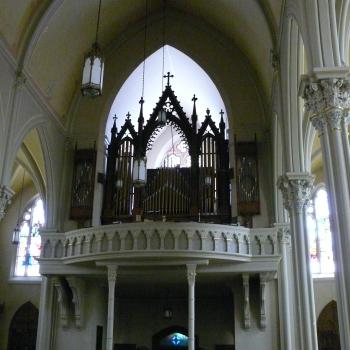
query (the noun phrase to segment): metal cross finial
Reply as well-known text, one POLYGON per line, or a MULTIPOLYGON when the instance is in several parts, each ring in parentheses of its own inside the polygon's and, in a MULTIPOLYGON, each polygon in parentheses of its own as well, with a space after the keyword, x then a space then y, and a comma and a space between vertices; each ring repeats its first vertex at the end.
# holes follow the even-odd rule
POLYGON ((118 118, 116 115, 116 113, 113 118, 113 119, 115 123, 118 118))
POLYGON ((142 96, 139 102, 141 104, 145 103, 144 102, 144 100, 142 96))
POLYGON ((131 115, 129 111, 126 115, 127 119, 131 119, 130 118, 131 115))
POLYGON ((173 78, 174 76, 175 75, 170 75, 170 72, 168 72, 167 75, 162 76, 165 78, 167 78, 167 85, 170 86, 170 78, 173 78))
POLYGON ((198 99, 194 93, 192 100, 194 103, 198 100, 198 99))
POLYGON ((221 118, 223 118, 224 113, 222 109, 221 110, 219 114, 221 115, 221 118))
POLYGON ((208 107, 206 111, 207 115, 210 115, 210 111, 208 107))

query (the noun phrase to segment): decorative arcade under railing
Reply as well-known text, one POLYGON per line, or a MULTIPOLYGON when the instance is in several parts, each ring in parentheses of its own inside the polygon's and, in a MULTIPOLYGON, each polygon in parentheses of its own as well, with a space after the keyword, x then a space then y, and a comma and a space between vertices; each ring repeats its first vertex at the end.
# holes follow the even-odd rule
POLYGON ((149 119, 145 122, 143 114, 143 99, 140 100, 140 110, 137 132, 131 121, 129 113, 119 133, 116 126, 116 117, 112 128, 110 143, 108 147, 106 172, 104 182, 104 194, 101 220, 102 224, 109 224, 118 221, 126 222, 145 219, 157 220, 188 221, 202 221, 220 223, 227 223, 231 221, 230 206, 230 190, 228 140, 225 139, 225 126, 222 110, 219 128, 215 125, 208 108, 204 121, 198 129, 198 118, 196 110, 196 96, 193 97, 193 112, 190 120, 186 115, 169 83, 170 73, 167 74, 168 82, 149 119), (188 148, 188 152, 191 160, 189 167, 172 167, 167 164, 162 168, 154 169, 146 169, 146 152, 152 149, 156 135, 165 125, 169 125, 177 131, 188 148))

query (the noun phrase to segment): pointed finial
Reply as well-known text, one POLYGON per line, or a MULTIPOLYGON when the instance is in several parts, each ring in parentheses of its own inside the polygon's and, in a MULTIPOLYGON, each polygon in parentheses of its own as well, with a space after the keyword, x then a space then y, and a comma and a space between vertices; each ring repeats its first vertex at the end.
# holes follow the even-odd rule
POLYGON ((144 100, 142 96, 139 102, 140 106, 140 111, 138 121, 138 129, 140 132, 143 128, 144 119, 143 114, 143 108, 144 100))
POLYGON ((173 78, 174 76, 175 75, 171 75, 169 71, 167 74, 162 77, 167 78, 167 86, 170 86, 170 78, 173 78))
POLYGON ((114 134, 114 136, 117 132, 116 122, 118 118, 117 119, 116 113, 113 118, 114 121, 113 124, 111 131, 112 135, 114 134))
POLYGON ((208 116, 210 115, 210 111, 208 107, 206 111, 206 112, 208 116))
POLYGON ((225 130, 225 123, 223 117, 224 113, 222 109, 221 110, 219 114, 221 115, 220 124, 219 122, 220 131, 224 136, 225 130))

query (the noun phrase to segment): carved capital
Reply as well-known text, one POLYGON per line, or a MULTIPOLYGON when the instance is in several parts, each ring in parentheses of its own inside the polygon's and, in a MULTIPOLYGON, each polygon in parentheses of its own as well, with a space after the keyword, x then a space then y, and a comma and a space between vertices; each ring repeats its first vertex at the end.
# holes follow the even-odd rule
POLYGON ((305 109, 313 114, 319 114, 331 109, 347 109, 350 107, 349 96, 349 83, 343 79, 325 79, 315 82, 306 82, 304 90, 302 96, 305 101, 305 109))
POLYGON ((346 118, 346 123, 348 123, 348 113, 350 105, 349 99, 350 95, 349 82, 343 79, 324 79, 317 82, 306 82, 302 96, 305 101, 305 109, 312 114, 311 119, 312 123, 318 132, 322 134, 326 125, 329 125, 334 130, 339 130, 346 118))
POLYGON ((115 282, 117 277, 117 266, 113 265, 112 266, 108 266, 108 282, 115 282))
POLYGON ((289 245, 291 244, 290 225, 285 223, 275 223, 274 225, 277 229, 277 237, 280 244, 284 244, 289 245))
POLYGON ((287 173, 281 176, 278 181, 278 186, 282 193, 285 207, 290 212, 293 208, 296 212, 300 213, 308 206, 311 194, 311 191, 313 186, 314 176, 308 173, 287 173))
POLYGON ((14 193, 10 188, 4 185, 0 185, 0 222, 5 216, 7 207, 11 204, 11 198, 13 197, 14 193))
POLYGON ((196 265, 190 264, 188 264, 187 267, 187 277, 189 285, 194 285, 196 276, 196 265))

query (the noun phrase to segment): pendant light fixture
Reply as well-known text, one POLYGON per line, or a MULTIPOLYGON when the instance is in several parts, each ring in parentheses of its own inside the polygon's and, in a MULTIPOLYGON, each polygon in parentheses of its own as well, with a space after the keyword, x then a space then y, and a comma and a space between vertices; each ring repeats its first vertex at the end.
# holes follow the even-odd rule
MULTIPOLYGON (((162 5, 162 71, 161 80, 162 92, 163 94, 164 83, 163 85, 164 73, 165 53, 165 0, 163 0, 162 5)), ((158 122, 162 125, 165 125, 167 120, 167 112, 163 109, 165 108, 161 108, 158 114, 157 118, 158 122)))
POLYGON ((104 71, 104 59, 100 47, 98 43, 98 35, 100 19, 101 4, 102 0, 100 0, 99 4, 96 29, 95 42, 93 43, 91 51, 85 56, 84 63, 82 81, 81 91, 83 96, 96 97, 102 94, 103 79, 104 71))
MULTIPOLYGON (((135 156, 133 162, 133 185, 137 188, 142 187, 146 185, 147 177, 147 161, 146 157, 141 154, 139 149, 135 156)), ((142 90, 140 104, 141 102, 141 109, 144 102, 144 90, 145 72, 146 50, 147 35, 148 17, 148 0, 145 0, 145 24, 144 41, 143 60, 142 83, 142 90)))
POLYGON ((23 192, 25 175, 25 170, 23 167, 22 186, 21 184, 20 200, 18 210, 17 223, 15 228, 13 232, 12 240, 12 244, 17 245, 19 244, 20 236, 20 219, 22 203, 23 192))

